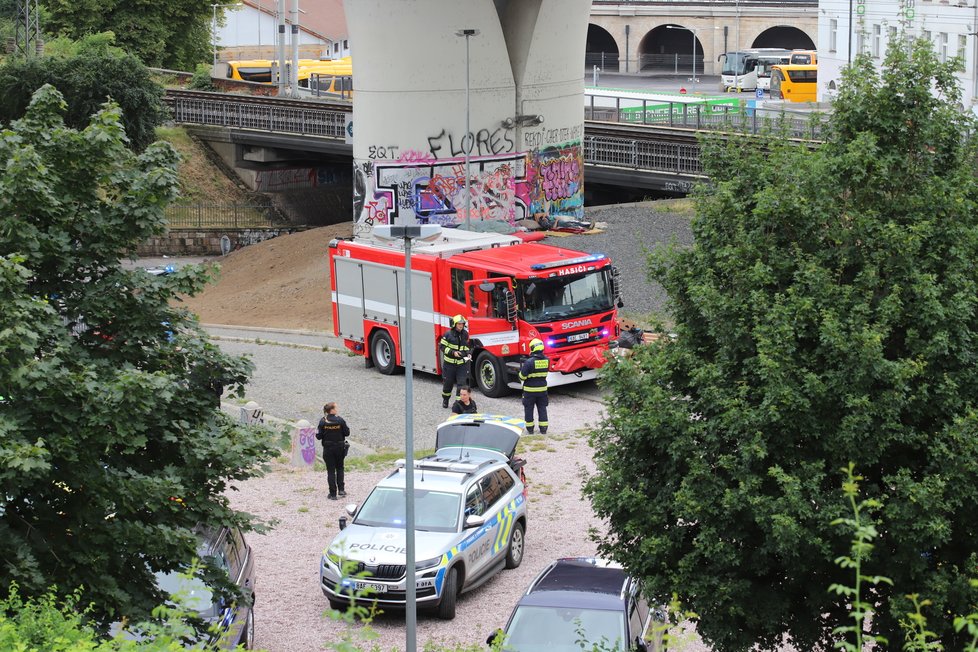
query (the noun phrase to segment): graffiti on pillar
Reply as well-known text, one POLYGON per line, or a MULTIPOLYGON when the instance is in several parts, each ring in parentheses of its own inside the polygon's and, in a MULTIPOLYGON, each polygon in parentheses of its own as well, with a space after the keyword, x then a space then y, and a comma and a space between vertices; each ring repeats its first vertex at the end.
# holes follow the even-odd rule
POLYGON ((570 217, 578 220, 583 218, 584 211, 583 192, 583 180, 584 164, 581 143, 576 142, 544 147, 527 153, 527 163, 528 177, 526 185, 526 194, 522 199, 529 214, 540 220, 545 217, 547 222, 552 224, 558 217, 570 217))
POLYGON ((583 219, 583 153, 580 139, 581 127, 543 130, 525 134, 526 152, 515 152, 515 140, 509 129, 481 130, 460 139, 444 130, 428 139, 429 151, 424 151, 387 146, 383 148, 387 160, 375 158, 355 164, 354 197, 357 236, 376 224, 437 224, 448 225, 465 221, 467 206, 471 220, 507 222, 512 225, 527 217, 533 217, 546 226, 562 216, 583 219), (471 150, 467 193, 465 149, 471 150), (559 137, 576 135, 579 139, 560 142, 559 137))
POLYGON ((372 175, 364 177, 369 199, 365 198, 360 209, 355 230, 358 234, 376 224, 395 223, 439 224, 446 225, 464 221, 467 205, 471 220, 502 221, 512 224, 526 216, 525 207, 519 199, 519 187, 526 182, 525 156, 521 154, 470 158, 469 195, 466 195, 466 166, 464 160, 453 159, 416 161, 419 157, 411 154, 406 162, 387 163, 373 162, 372 175))
POLYGON ((299 431, 299 446, 303 462, 308 465, 314 465, 316 457, 316 434, 317 430, 314 426, 310 428, 301 428, 299 431))

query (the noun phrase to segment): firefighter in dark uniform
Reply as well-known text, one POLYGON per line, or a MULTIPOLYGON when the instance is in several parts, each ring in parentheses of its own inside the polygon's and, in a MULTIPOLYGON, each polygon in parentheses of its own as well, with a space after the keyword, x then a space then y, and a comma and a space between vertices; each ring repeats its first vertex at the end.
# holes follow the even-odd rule
POLYGON ((329 491, 328 499, 336 501, 337 495, 346 497, 344 478, 344 461, 348 448, 347 440, 350 433, 349 427, 343 418, 337 415, 337 406, 335 402, 331 402, 324 405, 324 417, 319 421, 316 437, 322 441, 323 447, 323 459, 327 469, 327 478, 329 491))
POLYGON ((519 378, 522 383, 522 399, 527 430, 531 435, 534 431, 534 406, 537 412, 537 419, 536 424, 539 428, 541 434, 546 434, 549 426, 547 410, 548 402, 548 393, 547 378, 551 363, 544 353, 544 343, 539 339, 534 338, 529 345, 531 355, 522 364, 519 374, 519 378))
POLYGON ((441 339, 439 344, 442 354, 442 370, 443 386, 442 390, 443 408, 448 408, 454 385, 456 398, 460 395, 461 387, 468 385, 469 369, 469 362, 471 350, 465 319, 460 315, 455 315, 451 320, 451 329, 445 332, 441 339))

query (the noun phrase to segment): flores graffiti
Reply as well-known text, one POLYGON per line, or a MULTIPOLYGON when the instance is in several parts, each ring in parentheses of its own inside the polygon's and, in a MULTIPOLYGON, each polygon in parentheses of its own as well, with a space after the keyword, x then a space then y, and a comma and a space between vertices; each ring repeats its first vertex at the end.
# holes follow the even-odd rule
POLYGON ((583 217, 583 161, 580 141, 515 154, 511 153, 473 157, 470 162, 470 197, 466 197, 466 170, 464 160, 456 158, 434 160, 431 154, 409 150, 401 151, 398 162, 364 161, 357 170, 355 195, 356 232, 360 233, 374 224, 389 223, 429 223, 450 224, 465 220, 465 207, 470 206, 470 219, 503 221, 513 224, 524 217, 533 216, 545 224, 551 224, 556 217, 565 216, 579 219, 583 217))

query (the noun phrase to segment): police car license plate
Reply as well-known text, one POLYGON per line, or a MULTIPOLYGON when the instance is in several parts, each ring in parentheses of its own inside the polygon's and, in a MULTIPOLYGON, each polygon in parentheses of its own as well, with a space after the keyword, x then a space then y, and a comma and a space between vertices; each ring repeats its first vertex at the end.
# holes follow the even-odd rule
POLYGON ((387 591, 387 585, 379 583, 359 581, 355 583, 356 590, 364 590, 369 589, 376 593, 383 593, 387 591))
POLYGON ((589 338, 589 333, 580 333, 576 334, 568 335, 567 340, 569 342, 574 342, 586 340, 589 338))

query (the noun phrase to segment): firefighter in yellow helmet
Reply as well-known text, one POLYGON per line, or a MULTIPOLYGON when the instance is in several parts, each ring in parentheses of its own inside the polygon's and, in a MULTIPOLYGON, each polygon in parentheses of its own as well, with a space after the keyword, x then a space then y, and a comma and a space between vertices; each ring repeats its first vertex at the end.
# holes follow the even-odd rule
POLYGON ((444 333, 439 343, 442 354, 442 370, 443 386, 442 390, 443 408, 448 408, 452 393, 452 387, 455 386, 455 397, 459 398, 461 387, 469 385, 469 363, 471 355, 471 348, 469 342, 469 337, 464 317, 460 314, 452 317, 450 330, 444 333))
POLYGON ((528 432, 532 434, 534 430, 534 406, 538 415, 536 423, 539 428, 541 434, 546 434, 549 426, 547 410, 548 402, 548 391, 547 378, 551 363, 544 353, 545 346, 541 340, 534 338, 529 343, 530 355, 522 364, 519 374, 519 378, 522 383, 522 400, 524 408, 524 417, 528 432))

